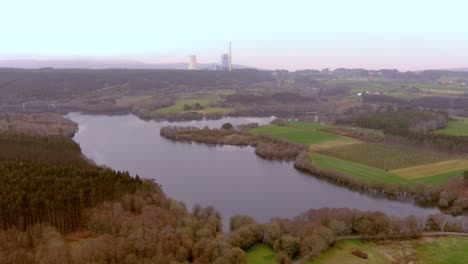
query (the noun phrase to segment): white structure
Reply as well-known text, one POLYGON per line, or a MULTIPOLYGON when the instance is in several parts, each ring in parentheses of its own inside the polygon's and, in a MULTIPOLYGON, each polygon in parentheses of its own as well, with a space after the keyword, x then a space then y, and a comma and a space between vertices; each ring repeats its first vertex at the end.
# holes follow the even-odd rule
POLYGON ((230 62, 229 55, 227 54, 221 54, 220 62, 220 66, 221 70, 230 70, 230 62))
POLYGON ((197 66, 196 55, 191 55, 189 56, 189 60, 188 69, 191 70, 196 70, 197 68, 197 66))
POLYGON ((229 71, 232 71, 232 54, 231 50, 232 51, 231 47, 231 45, 232 47, 231 42, 229 42, 229 71))

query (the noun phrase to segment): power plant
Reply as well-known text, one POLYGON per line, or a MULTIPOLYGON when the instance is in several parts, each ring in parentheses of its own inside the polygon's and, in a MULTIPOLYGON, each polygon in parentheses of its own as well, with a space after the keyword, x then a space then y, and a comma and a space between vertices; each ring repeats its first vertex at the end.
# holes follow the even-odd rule
POLYGON ((232 71, 232 44, 233 43, 229 42, 229 71, 232 71))
POLYGON ((191 55, 189 56, 189 60, 188 69, 191 70, 197 70, 197 66, 196 55, 191 55))
MULTIPOLYGON (((230 41, 229 43, 229 53, 227 54, 221 54, 219 63, 210 68, 210 70, 233 71, 232 62, 232 45, 230 41)), ((190 55, 189 58, 188 69, 191 70, 197 70, 197 62, 196 55, 190 55)))
POLYGON ((230 64, 229 55, 227 54, 221 54, 220 62, 220 66, 221 70, 226 70, 224 71, 230 70, 230 64))

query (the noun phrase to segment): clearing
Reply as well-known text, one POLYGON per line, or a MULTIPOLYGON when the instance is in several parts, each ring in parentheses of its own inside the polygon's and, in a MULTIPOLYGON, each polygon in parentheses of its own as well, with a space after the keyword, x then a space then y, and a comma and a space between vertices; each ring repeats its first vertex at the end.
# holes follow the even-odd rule
POLYGON ((437 130, 437 133, 445 134, 449 135, 458 136, 468 136, 468 118, 458 117, 452 117, 457 120, 455 121, 449 121, 446 127, 440 130, 437 130))
POLYGON ((308 262, 308 264, 347 263, 353 264, 366 263, 374 263, 378 264, 393 263, 451 263, 449 264, 465 263, 468 258, 468 238, 464 237, 446 236, 448 237, 430 238, 424 238, 416 240, 400 241, 364 242, 360 240, 345 240, 337 242, 335 246, 331 248, 317 258, 308 262), (355 256, 350 253, 357 249, 365 252, 368 256, 367 260, 355 256))
POLYGON ((274 259, 277 253, 273 251, 273 249, 267 245, 262 243, 261 244, 257 244, 253 246, 246 251, 247 259, 247 263, 250 264, 271 264, 275 263, 274 259))

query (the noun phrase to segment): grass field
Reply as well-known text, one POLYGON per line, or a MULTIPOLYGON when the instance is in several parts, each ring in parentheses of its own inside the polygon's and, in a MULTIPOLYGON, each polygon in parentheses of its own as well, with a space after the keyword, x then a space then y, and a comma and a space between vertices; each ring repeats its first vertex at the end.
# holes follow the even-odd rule
POLYGON ((370 263, 376 264, 399 263, 429 263, 452 264, 465 263, 468 259, 468 238, 456 237, 442 237, 440 238, 425 238, 417 240, 405 241, 389 241, 376 243, 370 242, 363 242, 360 240, 347 240, 337 242, 335 246, 331 248, 317 258, 306 263, 309 264, 347 263, 351 264, 370 263), (362 259, 352 255, 351 251, 358 249, 368 254, 368 259, 362 259))
POLYGON ((292 122, 288 122, 285 126, 271 125, 258 127, 250 130, 249 132, 256 135, 264 134, 269 135, 283 139, 295 143, 310 146, 308 145, 320 144, 328 141, 345 140, 349 140, 349 138, 318 130, 318 129, 327 127, 318 123, 292 122))
MULTIPOLYGON (((437 185, 445 182, 451 177, 461 175, 462 171, 468 167, 468 160, 461 159, 390 145, 366 142, 320 130, 334 128, 317 123, 289 122, 285 126, 271 125, 258 127, 250 130, 253 135, 265 134, 310 147, 312 161, 319 166, 341 172, 361 179, 378 180, 390 183, 401 183, 410 184, 419 182, 437 185)), ((380 136, 378 132, 370 130, 358 130, 358 132, 380 136)))
POLYGON ((337 171, 359 178, 370 180, 378 180, 391 183, 394 182, 410 183, 410 181, 405 178, 384 170, 368 166, 350 161, 336 158, 329 156, 315 153, 311 153, 311 158, 314 163, 322 167, 331 169, 337 171))
POLYGON ((378 168, 372 167, 346 160, 340 159, 325 155, 316 153, 312 153, 311 156, 312 161, 319 166, 337 171, 359 178, 373 180, 379 180, 390 183, 400 183, 411 184, 420 182, 434 185, 438 185, 446 182, 449 178, 462 175, 464 170, 454 170, 429 176, 425 175, 411 179, 401 176, 391 171, 387 171, 378 168))
POLYGON ((275 253, 268 245, 264 244, 257 244, 247 250, 247 263, 250 264, 271 264, 275 263, 274 259, 276 255, 276 251, 275 253))
POLYGON ((344 241, 340 241, 335 244, 335 246, 329 249, 317 258, 305 263, 310 264, 326 264, 337 263, 358 264, 362 263, 383 264, 392 263, 386 259, 386 258, 378 249, 375 244, 369 243, 365 243, 360 240, 346 240, 344 241), (367 260, 356 257, 351 254, 352 251, 358 249, 369 255, 367 260))
POLYGON ((440 174, 423 177, 418 178, 413 180, 418 182, 431 184, 433 185, 437 185, 445 183, 449 178, 457 176, 462 176, 465 170, 455 170, 457 171, 452 171, 444 173, 440 173, 440 174))
POLYGON ((439 130, 436 132, 439 133, 456 136, 468 136, 468 118, 459 117, 455 117, 453 118, 457 120, 455 121, 449 121, 447 125, 448 126, 443 129, 439 130))
POLYGON ((449 264, 466 263, 468 262, 468 238, 452 237, 443 237, 445 238, 434 239, 430 242, 419 244, 416 248, 417 254, 417 258, 422 261, 419 263, 445 263, 449 264))
POLYGON ((450 157, 423 152, 391 145, 367 142, 323 150, 320 153, 342 159, 351 161, 365 165, 386 170, 395 170, 420 165, 434 163, 448 160, 450 157))
POLYGON ((391 172, 409 179, 414 179, 448 173, 455 171, 459 171, 468 170, 468 160, 464 159, 455 159, 451 160, 435 163, 405 168, 403 169, 394 170, 391 172))

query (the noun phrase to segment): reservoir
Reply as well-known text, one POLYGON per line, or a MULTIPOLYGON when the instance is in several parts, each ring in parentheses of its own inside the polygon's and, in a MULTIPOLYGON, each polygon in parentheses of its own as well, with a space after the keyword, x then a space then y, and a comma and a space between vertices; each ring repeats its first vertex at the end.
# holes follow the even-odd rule
POLYGON ((172 198, 184 202, 190 211, 195 204, 203 206, 212 205, 220 211, 226 228, 231 216, 237 214, 250 215, 260 222, 266 222, 275 217, 292 217, 307 210, 325 207, 336 208, 344 207, 383 212, 394 216, 427 215, 440 212, 437 208, 422 208, 411 202, 396 201, 350 190, 296 170, 291 162, 269 161, 256 156, 252 147, 214 146, 200 144, 176 142, 163 138, 159 135, 160 128, 169 125, 219 128, 224 123, 229 122, 234 125, 256 122, 260 124, 268 124, 272 118, 225 118, 218 120, 205 120, 185 122, 167 122, 145 121, 133 115, 109 116, 72 113, 67 116, 80 125, 74 139, 81 147, 83 154, 98 164, 107 166, 116 170, 127 171, 133 175, 137 174, 143 178, 153 179, 160 184, 167 195, 172 198))

